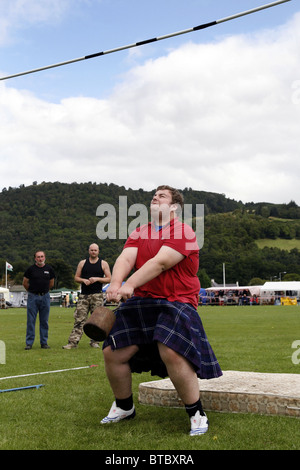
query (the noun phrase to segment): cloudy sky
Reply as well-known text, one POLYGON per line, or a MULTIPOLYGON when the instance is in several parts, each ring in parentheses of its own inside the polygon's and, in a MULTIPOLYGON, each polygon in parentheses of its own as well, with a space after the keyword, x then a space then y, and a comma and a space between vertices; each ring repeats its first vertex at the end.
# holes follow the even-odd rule
MULTIPOLYGON (((293 0, 284 4, 203 30, 135 48, 16 78, 0 81, 0 152, 1 158, 0 189, 45 181, 113 183, 129 188, 151 190, 161 183, 177 187, 223 193, 228 197, 244 201, 287 203, 293 200, 300 206, 300 48, 300 1, 293 0)), ((268 3, 259 0, 0 0, 0 77, 33 69, 183 30, 268 3)))

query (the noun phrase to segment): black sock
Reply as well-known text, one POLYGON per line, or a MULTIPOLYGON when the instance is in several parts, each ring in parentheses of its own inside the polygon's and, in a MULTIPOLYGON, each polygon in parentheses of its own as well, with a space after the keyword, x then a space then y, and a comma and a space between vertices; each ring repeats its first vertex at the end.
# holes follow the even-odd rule
POLYGON ((199 399, 198 401, 193 404, 187 405, 186 403, 185 407, 187 414, 188 412, 189 417, 191 417, 195 415, 198 410, 200 413, 200 415, 204 416, 205 413, 204 412, 202 406, 201 400, 199 399))
POLYGON ((120 408, 125 411, 128 411, 132 409, 133 405, 133 397, 132 395, 126 399, 117 399, 116 397, 116 406, 120 408))

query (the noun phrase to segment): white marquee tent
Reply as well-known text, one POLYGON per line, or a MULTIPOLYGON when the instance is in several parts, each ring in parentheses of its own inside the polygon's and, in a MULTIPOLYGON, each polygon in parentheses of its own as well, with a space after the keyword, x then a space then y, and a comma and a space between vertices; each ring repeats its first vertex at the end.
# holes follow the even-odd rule
POLYGON ((0 287, 0 298, 4 298, 6 300, 4 301, 9 301, 9 289, 2 287, 0 287))
POLYGON ((283 282, 266 282, 261 288, 260 296, 262 300, 266 299, 270 300, 271 298, 278 299, 283 297, 287 297, 297 299, 299 302, 300 296, 300 281, 285 281, 287 282, 281 281, 283 282))
POLYGON ((286 295, 300 295, 300 281, 291 281, 283 282, 285 281, 280 282, 276 281, 278 282, 267 282, 262 286, 261 287, 261 293, 269 293, 274 292, 274 296, 277 291, 277 293, 282 292, 286 295), (290 294, 290 292, 295 292, 298 294, 290 294), (289 294, 286 293, 289 292, 289 294))

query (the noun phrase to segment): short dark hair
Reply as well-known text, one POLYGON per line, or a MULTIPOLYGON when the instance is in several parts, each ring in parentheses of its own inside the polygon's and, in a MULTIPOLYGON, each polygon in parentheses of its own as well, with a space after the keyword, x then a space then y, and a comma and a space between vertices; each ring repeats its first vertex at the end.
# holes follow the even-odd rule
POLYGON ((35 258, 37 253, 40 252, 44 253, 44 254, 46 258, 46 254, 44 250, 37 249, 34 253, 34 258, 35 258))
POLYGON ((181 209, 183 209, 184 202, 184 198, 180 191, 175 188, 172 187, 167 185, 162 185, 157 187, 156 191, 161 190, 168 190, 171 192, 172 196, 172 203, 180 205, 181 209))

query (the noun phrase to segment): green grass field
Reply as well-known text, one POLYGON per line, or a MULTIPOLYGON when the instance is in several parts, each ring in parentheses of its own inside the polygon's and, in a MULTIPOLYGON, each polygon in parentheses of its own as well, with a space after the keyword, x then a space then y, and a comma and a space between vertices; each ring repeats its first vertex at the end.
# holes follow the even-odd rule
MULTIPOLYGON (((63 350, 62 345, 66 344, 73 322, 73 310, 52 306, 50 318, 49 350, 41 350, 38 333, 33 349, 29 351, 24 350, 25 343, 26 313, 25 309, 0 310, 0 339, 6 344, 6 364, 0 364, 0 378, 17 375, 97 365, 85 369, 11 379, 0 380, 0 390, 43 384, 42 388, 0 393, 0 450, 149 450, 153 451, 238 450, 295 450, 300 448, 299 418, 208 412, 210 424, 208 434, 192 438, 188 436, 189 421, 184 409, 159 408, 138 404, 138 383, 158 379, 145 373, 133 375, 134 398, 138 414, 134 420, 106 426, 100 425, 100 420, 107 414, 113 399, 105 374, 101 349, 90 348, 88 339, 85 335, 76 350, 63 350)), ((199 311, 207 333, 223 370, 232 370, 299 374, 300 366, 292 363, 292 343, 300 338, 300 307, 292 306, 287 307, 260 306, 256 307, 201 307, 199 311)))
POLYGON ((283 250, 291 251, 292 249, 296 248, 300 251, 300 240, 298 239, 286 239, 279 238, 275 239, 259 239, 255 241, 258 248, 263 249, 264 247, 271 248, 277 248, 283 250))

